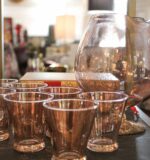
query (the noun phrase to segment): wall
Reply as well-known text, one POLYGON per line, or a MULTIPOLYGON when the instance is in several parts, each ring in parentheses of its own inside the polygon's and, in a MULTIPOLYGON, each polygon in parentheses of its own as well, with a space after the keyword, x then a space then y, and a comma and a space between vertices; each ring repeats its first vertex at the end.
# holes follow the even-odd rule
POLYGON ((87 0, 22 0, 22 2, 18 3, 14 3, 9 0, 4 0, 4 16, 7 17, 12 17, 14 22, 14 24, 19 23, 23 24, 24 28, 26 28, 27 29, 30 36, 47 36, 48 34, 48 26, 52 24, 55 24, 55 19, 57 15, 70 14, 77 16, 76 21, 77 22, 76 29, 76 39, 78 39, 81 35, 83 25, 82 23, 84 16, 83 16, 86 9, 87 4, 87 0))
POLYGON ((146 20, 150 20, 150 0, 136 0, 136 16, 138 17, 142 17, 146 19, 146 20))
MULTIPOLYGON (((23 24, 24 28, 28 29, 28 34, 31 36, 47 36, 48 34, 48 29, 49 25, 54 24, 55 24, 56 15, 71 14, 76 16, 76 40, 80 39, 84 29, 87 24, 87 16, 89 16, 87 11, 88 5, 88 0, 23 0, 19 3, 14 3, 10 1, 12 0, 4 0, 4 16, 7 17, 12 17, 14 22, 14 24, 19 23, 23 24)), ((114 0, 114 10, 115 12, 124 13, 124 15, 127 11, 127 0, 114 0)))

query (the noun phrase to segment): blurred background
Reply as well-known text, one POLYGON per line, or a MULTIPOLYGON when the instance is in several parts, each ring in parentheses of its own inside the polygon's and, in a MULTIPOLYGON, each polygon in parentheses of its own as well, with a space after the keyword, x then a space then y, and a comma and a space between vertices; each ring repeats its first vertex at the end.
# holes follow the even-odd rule
POLYGON ((91 15, 98 12, 113 12, 143 17, 147 19, 149 18, 150 12, 149 10, 144 8, 148 4, 148 0, 132 0, 128 2, 128 0, 62 0, 54 0, 56 1, 48 0, 4 0, 3 6, 4 26, 4 70, 4 78, 19 78, 27 72, 31 71, 54 72, 73 72, 74 63, 74 59, 77 49, 78 45, 83 33, 86 26, 91 15))

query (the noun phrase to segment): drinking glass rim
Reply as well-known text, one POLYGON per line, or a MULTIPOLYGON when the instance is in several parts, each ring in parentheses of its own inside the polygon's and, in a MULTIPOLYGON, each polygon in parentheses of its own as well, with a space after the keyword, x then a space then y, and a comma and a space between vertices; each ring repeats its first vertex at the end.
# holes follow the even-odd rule
POLYGON ((84 99, 75 98, 73 99, 53 99, 49 101, 44 102, 43 105, 44 108, 57 111, 85 111, 90 110, 97 109, 98 105, 97 103, 92 100, 84 99), (55 107, 57 106, 52 107, 47 104, 51 102, 56 102, 55 101, 59 102, 60 101, 80 101, 84 102, 82 101, 92 102, 93 104, 93 106, 84 108, 73 109, 61 108, 55 107))
POLYGON ((9 93, 4 95, 4 100, 6 101, 20 103, 33 103, 34 102, 35 103, 44 102, 52 100, 54 96, 50 94, 46 93, 48 94, 44 93, 38 92, 15 92, 13 93, 9 93), (29 94, 27 93, 32 94, 30 93, 35 93, 36 95, 36 93, 40 95, 49 95, 50 97, 46 99, 36 100, 27 100, 29 101, 25 100, 20 101, 22 100, 16 100, 8 99, 7 96, 17 94, 29 94))
POLYGON ((51 94, 54 95, 66 95, 70 94, 70 95, 74 94, 78 94, 83 91, 82 90, 81 88, 73 87, 69 86, 71 87, 67 86, 61 86, 63 87, 55 86, 48 86, 50 87, 41 88, 40 92, 45 93, 49 93, 51 94), (53 92, 55 93, 51 92, 51 93, 50 92, 42 91, 42 90, 46 89, 44 90, 48 89, 52 89, 50 88, 57 88, 55 89, 59 88, 62 89, 60 88, 64 89, 63 88, 75 89, 78 91, 75 92, 71 92, 65 93, 53 92))
POLYGON ((129 96, 125 93, 124 93, 121 91, 115 91, 117 92, 109 91, 90 91, 92 92, 88 91, 86 92, 81 93, 81 95, 85 93, 105 93, 112 94, 123 95, 123 97, 114 99, 109 99, 103 100, 95 99, 96 102, 104 102, 108 103, 117 102, 121 102, 127 100, 129 96))
POLYGON ((7 78, 1 78, 0 81, 4 81, 2 80, 6 81, 5 80, 7 81, 8 79, 8 82, 1 82, 4 83, 17 83, 18 81, 18 79, 9 78, 11 79, 7 78), (10 79, 11 82, 9 82, 10 79))
POLYGON ((36 88, 32 87, 19 87, 21 86, 18 87, 10 86, 10 88, 14 88, 13 87, 19 90, 24 89, 38 89, 43 88, 48 86, 48 84, 46 83, 37 83, 39 82, 35 83, 37 82, 33 83, 29 83, 28 81, 28 83, 22 82, 24 83, 20 82, 18 82, 11 85, 24 84, 32 84, 30 85, 35 84, 43 84, 43 86, 35 87, 36 88))
POLYGON ((3 90, 9 90, 11 92, 1 93, 0 94, 1 95, 3 95, 11 93, 15 93, 17 91, 13 88, 4 87, 0 87, 0 91, 1 90, 5 89, 3 90))

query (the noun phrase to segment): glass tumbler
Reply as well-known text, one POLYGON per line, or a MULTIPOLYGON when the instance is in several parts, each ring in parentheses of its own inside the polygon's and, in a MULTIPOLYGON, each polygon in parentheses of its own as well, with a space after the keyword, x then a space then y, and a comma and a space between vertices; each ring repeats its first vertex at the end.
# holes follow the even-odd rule
POLYGON ((52 160, 82 160, 86 160, 85 150, 87 145, 87 143, 93 123, 97 106, 94 102, 94 101, 79 99, 55 99, 51 101, 44 103, 44 111, 47 125, 49 130, 52 131, 53 149, 53 153, 52 160))
POLYGON ((95 92, 85 92, 80 95, 80 98, 94 100, 97 104, 98 102, 98 106, 92 131, 88 142, 87 148, 92 151, 97 152, 110 152, 114 151, 118 149, 118 136, 122 118, 122 116, 124 112, 126 101, 128 97, 127 95, 121 92, 113 92, 103 91, 97 92, 99 91, 95 92))
POLYGON ((9 93, 13 93, 16 91, 13 89, 8 88, 0 87, 0 141, 3 141, 9 138, 9 130, 8 132, 9 128, 9 122, 8 111, 4 102, 4 95, 9 93))
MULTIPOLYGON (((40 92, 49 93, 53 95, 54 97, 54 99, 66 99, 73 98, 77 98, 78 96, 82 91, 80 88, 72 87, 44 87, 46 88, 42 88, 41 87, 40 92)), ((51 138, 51 134, 50 130, 48 131, 46 126, 46 136, 50 138, 51 138)), ((52 141, 51 143, 53 143, 52 141)))
POLYGON ((54 97, 53 96, 48 94, 37 92, 17 92, 15 93, 11 93, 4 96, 6 107, 8 108, 8 112, 10 117, 12 136, 13 134, 13 147, 16 151, 23 152, 36 152, 41 150, 45 147, 44 136, 44 127, 45 125, 43 107, 43 102, 50 100, 54 97))

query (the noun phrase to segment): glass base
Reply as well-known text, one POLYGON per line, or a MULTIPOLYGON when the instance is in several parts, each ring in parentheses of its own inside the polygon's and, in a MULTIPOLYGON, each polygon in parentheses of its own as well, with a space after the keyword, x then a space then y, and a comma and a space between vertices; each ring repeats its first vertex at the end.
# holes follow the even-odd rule
POLYGON ((37 152, 43 150, 45 147, 45 143, 43 142, 39 142, 38 140, 34 139, 29 139, 25 140, 19 141, 19 143, 14 143, 13 146, 14 149, 19 152, 25 152, 23 153, 33 152, 37 152))
POLYGON ((129 121, 128 120, 124 120, 121 125, 120 127, 119 134, 119 135, 123 135, 136 134, 141 133, 145 131, 145 128, 141 123, 129 121))
POLYGON ((86 160, 86 156, 80 155, 79 153, 73 152, 62 152, 64 153, 60 153, 58 156, 54 155, 52 156, 52 160, 86 160))
POLYGON ((8 132, 0 131, 0 141, 3 141, 8 139, 9 137, 9 133, 8 132))
POLYGON ((88 142, 87 148, 92 151, 97 152, 112 152, 118 149, 118 143, 117 142, 113 143, 112 144, 112 140, 108 138, 103 139, 105 138, 102 139, 90 140, 88 142))

